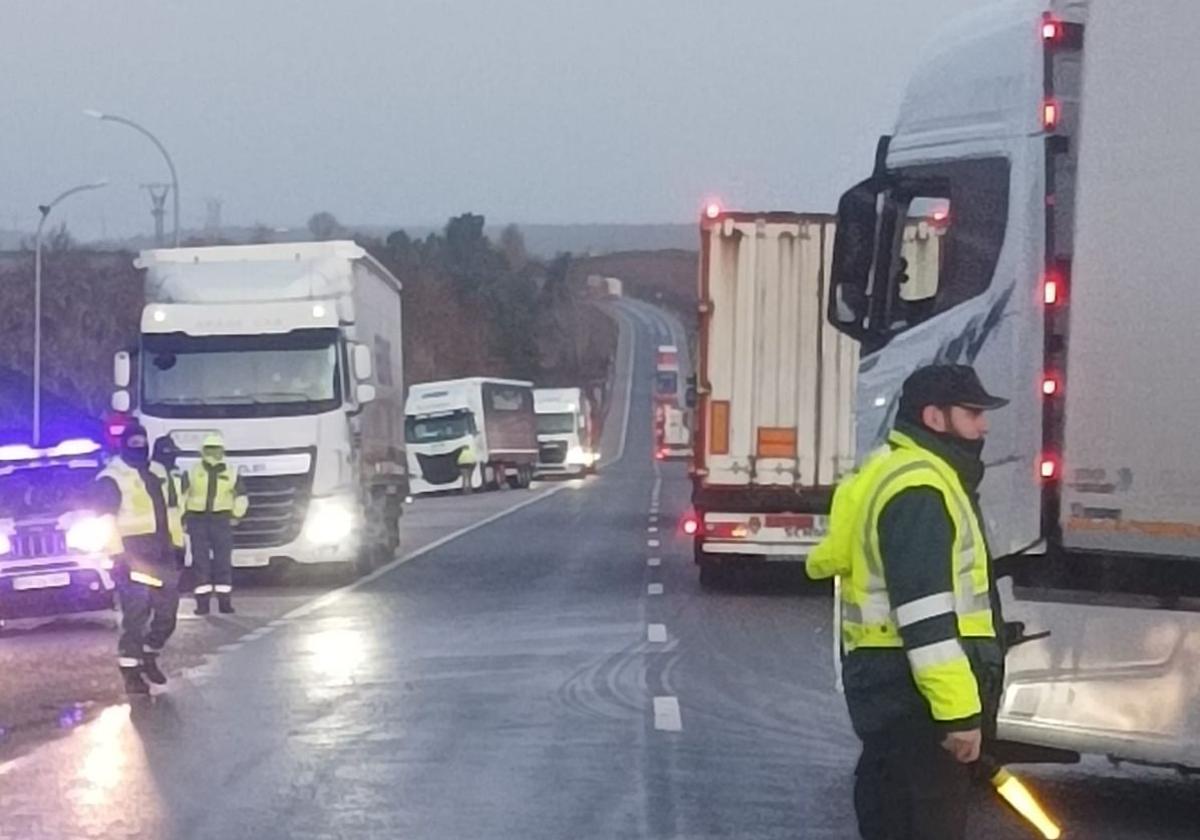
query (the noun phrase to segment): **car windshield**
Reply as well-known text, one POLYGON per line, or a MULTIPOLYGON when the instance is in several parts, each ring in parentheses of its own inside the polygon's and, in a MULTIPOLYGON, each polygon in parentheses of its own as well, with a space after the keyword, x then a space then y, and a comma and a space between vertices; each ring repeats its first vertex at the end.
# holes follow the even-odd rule
POLYGON ((420 417, 408 417, 406 421, 406 438, 408 443, 431 443, 458 439, 470 434, 472 426, 472 413, 465 411, 444 415, 420 417))
POLYGON ((147 340, 142 387, 143 404, 148 413, 170 417, 227 416, 246 416, 307 413, 336 408, 340 400, 338 352, 332 335, 318 333, 295 342, 223 337, 180 342, 147 340))
POLYGON ((90 504, 96 476, 100 468, 97 463, 84 466, 55 466, 20 468, 14 467, 0 467, 0 518, 19 518, 34 515, 55 516, 90 504))
POLYGON ((576 417, 575 413, 537 413, 537 433, 542 434, 573 434, 576 430, 576 417))

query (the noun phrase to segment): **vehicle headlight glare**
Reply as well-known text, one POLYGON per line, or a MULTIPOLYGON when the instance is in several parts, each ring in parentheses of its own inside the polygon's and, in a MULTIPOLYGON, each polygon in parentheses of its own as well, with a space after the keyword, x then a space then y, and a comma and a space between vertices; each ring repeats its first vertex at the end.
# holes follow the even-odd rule
POLYGON ((66 535, 66 543, 68 548, 85 553, 98 553, 104 551, 110 542, 112 525, 109 521, 99 517, 88 517, 77 521, 68 528, 66 535))
POLYGON ((305 536, 311 542, 322 545, 336 544, 347 538, 351 533, 355 524, 355 516, 347 504, 337 501, 314 502, 305 529, 305 536))

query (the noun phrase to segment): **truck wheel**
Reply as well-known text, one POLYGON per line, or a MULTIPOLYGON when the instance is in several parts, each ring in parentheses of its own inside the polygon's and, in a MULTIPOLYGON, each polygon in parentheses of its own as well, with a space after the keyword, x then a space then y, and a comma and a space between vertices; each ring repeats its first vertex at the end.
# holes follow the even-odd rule
POLYGON ((726 570, 718 563, 710 559, 704 559, 699 562, 699 582, 702 589, 710 591, 718 589, 724 586, 727 580, 726 570))
POLYGON ((483 467, 481 477, 482 485, 481 489, 490 491, 497 489, 496 474, 495 468, 490 465, 483 467))
POLYGON ((522 489, 527 485, 525 481, 525 467, 518 466, 514 475, 507 477, 507 485, 512 489, 522 489))

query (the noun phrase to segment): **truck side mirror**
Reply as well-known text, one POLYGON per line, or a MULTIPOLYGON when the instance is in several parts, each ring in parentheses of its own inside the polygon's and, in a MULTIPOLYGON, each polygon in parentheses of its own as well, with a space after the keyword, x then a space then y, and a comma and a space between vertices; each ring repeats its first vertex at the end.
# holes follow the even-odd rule
POLYGON ((373 401, 376 399, 376 389, 374 385, 367 383, 359 383, 356 388, 356 400, 359 405, 364 405, 373 401))
POLYGON ((131 399, 129 391, 121 389, 114 392, 111 399, 111 406, 114 411, 122 414, 129 412, 131 405, 131 399))
POLYGON ((364 344, 355 344, 353 348, 353 366, 356 379, 361 382, 365 382, 371 378, 373 370, 373 362, 371 349, 364 344))
POLYGON ((873 176, 847 191, 839 201, 837 223, 831 268, 827 318, 836 329, 858 340, 865 337, 869 323, 870 286, 877 248, 878 199, 881 193, 887 189, 886 179, 873 176))
POLYGON ((113 380, 116 387, 123 389, 128 388, 131 382, 132 376, 132 369, 131 356, 128 351, 119 351, 114 355, 113 366, 113 380))

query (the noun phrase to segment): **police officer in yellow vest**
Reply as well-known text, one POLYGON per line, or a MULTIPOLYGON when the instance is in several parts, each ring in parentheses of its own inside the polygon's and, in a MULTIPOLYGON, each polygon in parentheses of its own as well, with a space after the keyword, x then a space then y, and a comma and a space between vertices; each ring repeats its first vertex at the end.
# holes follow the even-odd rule
POLYGON ((202 441, 202 460, 188 471, 185 483, 185 523, 190 540, 196 584, 194 588, 197 615, 209 614, 211 596, 216 593, 220 613, 233 613, 232 596, 232 574, 233 526, 247 511, 248 499, 239 476, 225 461, 224 441, 219 434, 210 434, 202 441))
POLYGON ((457 454, 456 461, 461 476, 462 482, 461 492, 464 494, 470 494, 473 489, 473 480, 476 469, 476 459, 472 447, 468 445, 461 448, 457 454))
POLYGON ((841 630, 845 695, 853 727, 864 747, 856 771, 854 803, 863 840, 956 840, 964 837, 972 766, 992 736, 1003 680, 1002 622, 976 491, 985 471, 980 455, 989 426, 985 413, 1008 403, 987 393, 973 369, 962 365, 932 365, 918 370, 905 381, 894 427, 885 445, 867 457, 860 469, 842 482, 834 497, 828 536, 809 558, 806 568, 811 578, 841 577, 841 630))
POLYGON ((146 694, 150 690, 144 679, 160 685, 168 681, 157 663, 160 653, 175 629, 178 604, 179 553, 184 546, 177 487, 163 465, 151 462, 146 430, 134 423, 123 431, 119 452, 96 478, 97 505, 114 523, 109 551, 115 562, 114 573, 122 615, 121 632, 118 644, 118 663, 128 694, 146 694))

